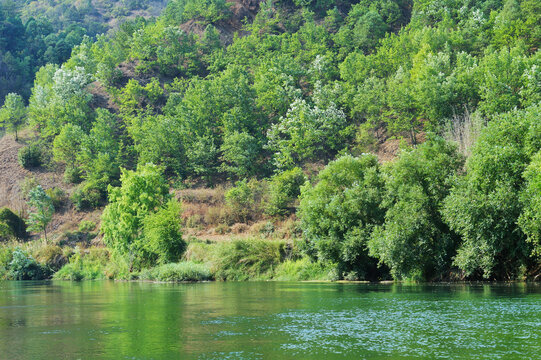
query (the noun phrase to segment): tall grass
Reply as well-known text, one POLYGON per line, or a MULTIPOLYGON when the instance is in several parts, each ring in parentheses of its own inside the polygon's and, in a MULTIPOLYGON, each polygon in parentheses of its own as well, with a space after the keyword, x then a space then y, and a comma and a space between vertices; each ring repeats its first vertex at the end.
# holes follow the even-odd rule
POLYGON ((273 280, 280 281, 295 281, 318 280, 330 280, 334 277, 332 275, 333 267, 322 265, 324 264, 312 262, 308 257, 296 260, 287 260, 279 265, 276 269, 273 275, 273 280))
POLYGON ((236 240, 217 244, 215 250, 215 257, 212 268, 215 273, 216 279, 223 280, 231 280, 238 281, 254 279, 268 278, 270 274, 280 263, 284 254, 285 242, 279 241, 269 241, 257 239, 249 239, 245 240, 236 240))
POLYGON ((105 271, 109 258, 109 254, 106 249, 96 248, 89 251, 78 250, 69 258, 69 263, 65 265, 57 272, 53 276, 54 279, 75 281, 88 280, 105 279, 106 277, 105 271))
POLYGON ((151 269, 143 270, 140 274, 140 280, 151 280, 157 281, 178 282, 201 281, 213 280, 213 277, 209 268, 205 265, 192 262, 183 262, 179 263, 172 263, 159 266, 151 269))

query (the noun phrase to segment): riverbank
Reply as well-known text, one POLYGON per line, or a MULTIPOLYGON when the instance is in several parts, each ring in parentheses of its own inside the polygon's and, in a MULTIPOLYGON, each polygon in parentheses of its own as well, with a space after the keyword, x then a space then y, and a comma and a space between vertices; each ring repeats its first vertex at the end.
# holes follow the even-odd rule
POLYGON ((233 238, 217 242, 193 238, 188 240, 187 250, 179 263, 158 264, 154 267, 130 272, 130 265, 126 259, 115 257, 107 248, 99 246, 84 247, 80 246, 72 247, 60 244, 46 244, 40 240, 23 243, 11 242, 0 247, 0 279, 15 280, 30 280, 53 279, 78 281, 83 280, 111 279, 122 280, 181 281, 206 281, 210 280, 225 281, 269 280, 289 281, 308 280, 338 280, 338 274, 335 267, 314 262, 301 253, 298 240, 293 239, 287 240, 256 238, 233 238))

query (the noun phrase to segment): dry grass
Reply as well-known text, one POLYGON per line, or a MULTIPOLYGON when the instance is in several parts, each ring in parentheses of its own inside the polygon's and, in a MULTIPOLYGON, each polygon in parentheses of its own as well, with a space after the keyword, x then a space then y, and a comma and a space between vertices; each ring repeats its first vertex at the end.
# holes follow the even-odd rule
POLYGON ((210 205, 221 205, 225 204, 225 196, 226 188, 222 186, 218 186, 214 188, 199 188, 178 190, 176 193, 177 198, 185 203, 205 204, 210 205))
POLYGON ((471 156, 471 151, 482 130, 486 124, 486 120, 481 117, 478 113, 471 114, 466 108, 465 111, 462 115, 455 115, 448 123, 445 131, 444 136, 447 141, 455 142, 458 146, 459 151, 466 157, 471 156))

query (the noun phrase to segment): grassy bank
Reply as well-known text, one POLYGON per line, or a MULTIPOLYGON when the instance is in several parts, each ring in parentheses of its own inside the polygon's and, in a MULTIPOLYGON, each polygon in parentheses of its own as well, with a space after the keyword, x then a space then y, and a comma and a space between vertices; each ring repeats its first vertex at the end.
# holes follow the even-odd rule
POLYGON ((102 247, 72 247, 46 244, 41 241, 22 243, 14 242, 0 246, 0 279, 11 280, 27 280, 54 279, 74 281, 108 279, 175 282, 196 281, 238 281, 261 280, 293 281, 304 280, 335 280, 335 267, 315 263, 302 255, 296 241, 255 238, 233 239, 219 242, 205 241, 193 239, 189 242, 185 253, 178 263, 162 264, 139 271, 130 271, 130 266, 126 260, 114 258, 107 249, 102 247))

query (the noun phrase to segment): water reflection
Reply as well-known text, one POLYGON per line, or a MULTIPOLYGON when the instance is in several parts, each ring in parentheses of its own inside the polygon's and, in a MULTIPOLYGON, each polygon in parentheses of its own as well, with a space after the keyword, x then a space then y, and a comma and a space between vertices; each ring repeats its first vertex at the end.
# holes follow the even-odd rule
POLYGON ((482 284, 420 285, 392 284, 386 285, 307 283, 219 283, 185 284, 118 283, 105 281, 76 283, 64 282, 35 283, 29 282, 0 282, 0 358, 13 359, 105 358, 160 359, 260 359, 294 358, 298 359, 419 358, 473 358, 486 359, 511 358, 536 359, 541 352, 541 287, 531 284, 515 284, 493 285, 482 284))

